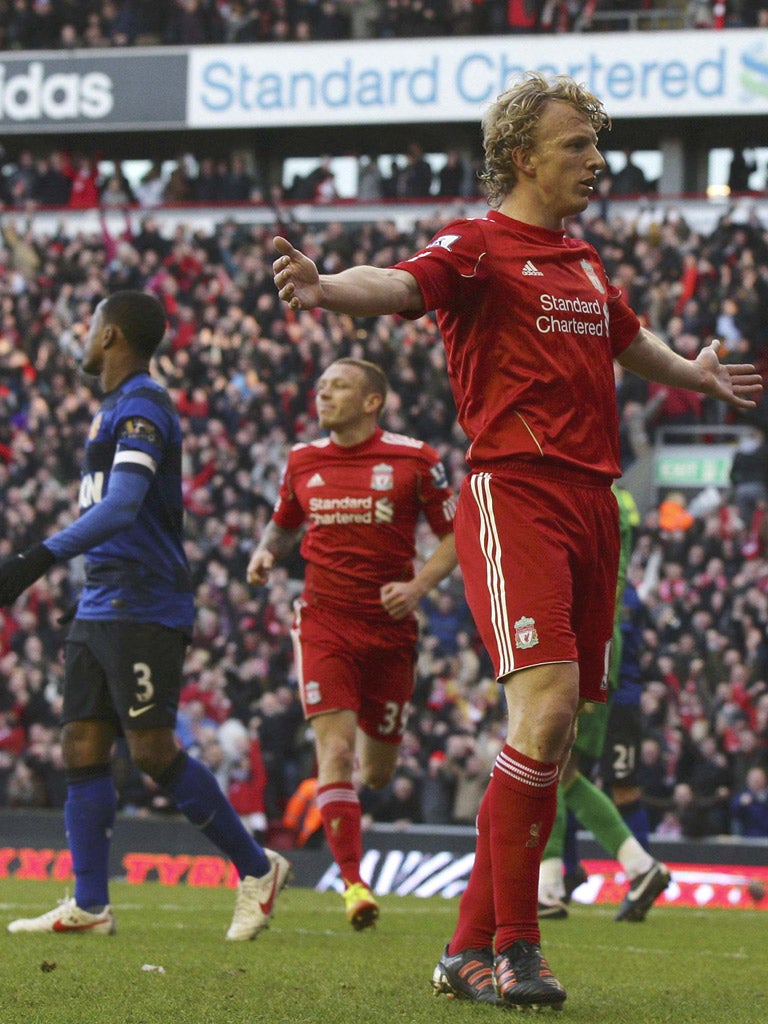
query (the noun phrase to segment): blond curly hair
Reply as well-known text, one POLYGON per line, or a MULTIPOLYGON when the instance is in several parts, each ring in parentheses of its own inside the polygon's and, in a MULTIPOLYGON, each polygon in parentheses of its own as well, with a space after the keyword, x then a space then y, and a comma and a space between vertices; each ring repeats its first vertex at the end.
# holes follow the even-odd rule
POLYGON ((569 76, 559 75, 549 78, 537 72, 528 72, 522 79, 499 96, 482 118, 485 165, 480 177, 486 187, 488 204, 494 208, 498 207, 517 182, 517 172, 510 157, 515 148, 531 151, 535 143, 535 134, 545 105, 551 100, 566 102, 586 115, 597 133, 611 126, 611 120, 604 108, 601 100, 569 76))

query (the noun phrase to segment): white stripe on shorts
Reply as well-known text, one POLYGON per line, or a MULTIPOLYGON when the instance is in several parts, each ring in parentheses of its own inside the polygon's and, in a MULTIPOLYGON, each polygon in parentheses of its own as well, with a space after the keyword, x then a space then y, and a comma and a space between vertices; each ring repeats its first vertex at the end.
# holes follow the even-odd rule
POLYGON ((303 701, 304 678, 301 639, 301 611, 304 605, 300 598, 294 602, 293 608, 295 617, 290 632, 294 657, 294 670, 296 675, 298 688, 303 701))
POLYGON ((486 563, 486 575, 490 605, 491 622, 499 654, 499 679, 514 670, 514 646, 510 632, 506 601, 506 589, 501 560, 501 546, 495 520, 491 490, 491 473, 479 473, 470 476, 470 484, 480 515, 480 530, 479 541, 486 563))

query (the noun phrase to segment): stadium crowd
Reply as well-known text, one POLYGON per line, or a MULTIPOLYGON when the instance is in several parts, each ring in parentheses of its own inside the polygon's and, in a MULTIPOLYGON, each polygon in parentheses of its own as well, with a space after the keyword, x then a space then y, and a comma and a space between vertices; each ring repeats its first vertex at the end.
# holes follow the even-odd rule
MULTIPOLYGON (((306 174, 295 174, 281 185, 261 178, 252 153, 236 152, 227 157, 170 152, 165 158, 134 162, 147 167, 130 181, 122 164, 105 158, 98 152, 85 153, 45 147, 34 151, 26 145, 11 155, 0 143, 0 209, 31 212, 54 209, 151 209, 163 206, 194 204, 267 205, 296 201, 326 204, 349 198, 370 202, 421 200, 426 198, 451 199, 480 197, 480 154, 453 148, 437 155, 434 165, 418 139, 410 139, 401 154, 356 154, 354 184, 345 181, 346 195, 342 195, 336 180, 333 157, 323 155, 306 174)), ((657 182, 646 177, 632 150, 625 150, 611 161, 600 179, 602 198, 650 196, 657 192, 657 182)), ((727 185, 735 195, 759 191, 749 186, 758 168, 753 151, 735 151, 727 185)))
MULTIPOLYGON (((130 181, 122 164, 105 158, 98 152, 85 153, 45 147, 36 151, 26 146, 11 154, 0 145, 0 210, 32 212, 40 210, 148 210, 163 206, 225 204, 233 206, 264 206, 296 201, 326 204, 352 198, 368 202, 404 201, 429 199, 477 199, 481 194, 480 155, 455 148, 436 154, 433 165, 419 140, 411 139, 400 154, 380 155, 356 154, 354 175, 345 184, 345 196, 337 185, 333 158, 323 155, 306 174, 285 175, 288 165, 282 170, 283 184, 263 180, 250 153, 236 152, 225 158, 172 152, 164 158, 134 162, 134 181, 130 181), (135 164, 148 168, 136 173, 135 164)), ((615 155, 621 165, 617 171, 610 162, 600 181, 602 198, 654 196, 658 182, 648 179, 630 149, 615 155)), ((758 165, 750 150, 747 158, 739 151, 733 158, 729 186, 734 195, 759 191, 749 186, 758 165)))
POLYGON ((758 27, 768 21, 766 0, 729 0, 724 9, 710 0, 673 1, 657 6, 646 0, 393 0, 174 0, 166 4, 137 0, 0 0, 0 50, 16 51, 163 45, 187 45, 322 41, 371 38, 388 39, 460 36, 512 33, 555 33, 601 29, 624 30, 632 27, 631 15, 657 10, 661 19, 647 19, 646 28, 758 27), (595 13, 611 15, 608 19, 595 18, 595 13))
MULTIPOLYGON (((301 586, 302 564, 297 555, 276 569, 270 588, 250 588, 244 581, 249 554, 270 516, 288 446, 319 436, 313 415, 313 383, 338 353, 379 361, 392 382, 383 425, 425 439, 439 451, 455 489, 463 479, 465 439, 457 427, 434 318, 356 320, 335 313, 293 313, 278 302, 271 275, 273 233, 284 233, 328 271, 361 261, 387 266, 420 248, 445 221, 446 209, 436 209, 407 232, 388 219, 360 224, 239 224, 225 211, 213 230, 166 225, 161 209, 127 216, 124 233, 42 233, 31 219, 3 214, 0 256, 0 557, 30 545, 76 516, 78 461, 96 403, 92 385, 75 368, 92 308, 109 290, 147 288, 164 302, 170 331, 155 370, 170 389, 184 422, 187 549, 197 589, 197 617, 179 715, 179 740, 209 765, 254 833, 280 822, 290 796, 314 776, 312 735, 298 704, 290 636, 293 598, 301 586)), ((642 786, 656 828, 663 835, 767 834, 765 771, 768 767, 768 409, 764 400, 740 441, 730 490, 706 490, 689 501, 679 491, 648 509, 638 530, 630 573, 645 603, 642 786)), ((692 356, 704 339, 719 335, 734 361, 754 361, 768 377, 768 223, 725 214, 710 235, 695 231, 680 214, 618 216, 607 199, 571 227, 596 245, 611 275, 646 322, 680 352, 692 356)), ((422 603, 417 691, 395 781, 385 791, 360 793, 369 820, 471 824, 503 736, 504 711, 455 573, 422 603)), ((65 621, 83 579, 78 561, 55 568, 0 617, 0 807, 61 807, 64 795, 58 720, 65 621)), ((721 425, 724 412, 709 400, 616 374, 625 472, 646 457, 659 426, 721 425)), ((135 815, 174 810, 117 748, 116 773, 121 809, 135 815)))
MULTIPOLYGON (((242 154, 235 154, 228 159, 186 154, 167 160, 146 161, 150 165, 137 182, 130 183, 121 165, 102 161, 98 154, 74 154, 58 149, 36 153, 26 147, 13 156, 0 149, 0 208, 30 211, 53 208, 76 209, 154 208, 174 204, 263 204, 268 201, 310 201, 329 203, 339 199, 331 158, 323 156, 309 173, 295 176, 287 186, 265 186, 242 154)), ((435 174, 418 141, 410 142, 406 153, 391 158, 386 173, 368 155, 359 157, 356 198, 368 201, 415 199, 434 195, 451 198, 477 196, 478 188, 475 165, 456 150, 450 150, 440 171, 435 174)))

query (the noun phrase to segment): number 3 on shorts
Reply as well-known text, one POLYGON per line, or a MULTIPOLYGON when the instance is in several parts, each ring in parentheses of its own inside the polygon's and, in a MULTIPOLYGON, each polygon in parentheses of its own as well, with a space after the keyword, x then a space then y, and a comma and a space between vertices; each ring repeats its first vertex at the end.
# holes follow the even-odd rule
POLYGON ((147 664, 143 662, 137 662, 132 665, 136 680, 136 701, 141 704, 145 704, 151 701, 154 695, 154 685, 151 678, 151 667, 147 664))

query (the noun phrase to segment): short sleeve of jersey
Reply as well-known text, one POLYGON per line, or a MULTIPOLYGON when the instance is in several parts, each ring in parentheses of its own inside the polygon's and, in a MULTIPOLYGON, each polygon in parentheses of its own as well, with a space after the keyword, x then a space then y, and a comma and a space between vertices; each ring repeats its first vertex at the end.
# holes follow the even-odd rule
POLYGON ((420 288, 426 310, 449 309, 459 303, 467 289, 477 286, 478 278, 482 277, 482 260, 485 253, 485 247, 481 221, 469 220, 457 220, 447 225, 421 250, 408 259, 395 265, 396 269, 405 270, 414 276, 420 288))
POLYGON ((283 473, 280 484, 277 501, 274 508, 272 518, 276 525, 283 529, 294 530, 301 526, 305 519, 305 514, 295 494, 292 482, 293 449, 289 454, 283 473))
POLYGON ((115 452, 113 470, 154 474, 162 458, 170 435, 173 419, 170 409, 164 407, 168 397, 160 391, 156 396, 151 392, 140 389, 121 400, 114 430, 115 452))

